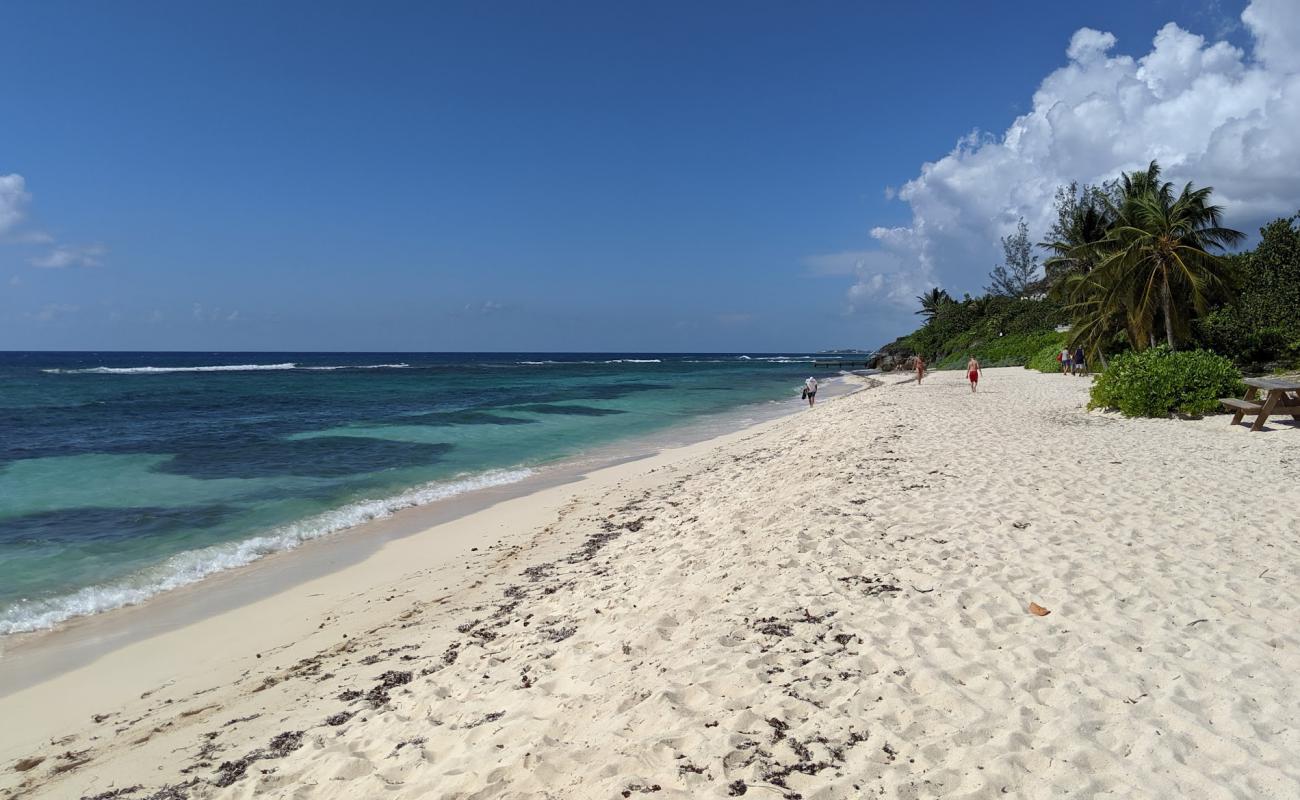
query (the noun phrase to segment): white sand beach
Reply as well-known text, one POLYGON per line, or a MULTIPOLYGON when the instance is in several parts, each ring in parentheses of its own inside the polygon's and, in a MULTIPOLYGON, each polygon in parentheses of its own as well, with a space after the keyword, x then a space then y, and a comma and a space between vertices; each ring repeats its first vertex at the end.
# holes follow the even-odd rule
MULTIPOLYGON (((854 798, 1114 797, 1296 798, 1300 791, 1300 431, 1279 422, 1258 434, 1225 420, 1132 420, 1086 411, 1087 379, 992 368, 974 396, 958 372, 934 373, 920 386, 886 375, 884 385, 728 436, 615 467, 389 542, 363 560, 252 602, 129 642, 79 667, 0 697, 0 798, 540 798, 693 797, 854 798)), ((149 630, 150 605, 121 611, 149 630)), ((33 662, 20 652, 0 662, 0 673, 33 662)))

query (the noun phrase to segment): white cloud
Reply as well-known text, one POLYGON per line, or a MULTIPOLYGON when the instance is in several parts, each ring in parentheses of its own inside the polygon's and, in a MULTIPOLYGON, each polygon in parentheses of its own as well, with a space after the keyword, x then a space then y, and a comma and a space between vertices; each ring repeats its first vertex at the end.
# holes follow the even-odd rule
POLYGON ((1156 33, 1149 51, 1137 58, 1113 53, 1117 39, 1110 33, 1084 28, 1074 33, 1065 52, 1069 63, 1046 76, 1034 94, 1032 110, 1016 119, 1000 136, 976 131, 960 139, 951 153, 923 166, 918 176, 898 189, 897 196, 911 206, 912 218, 908 226, 872 229, 881 251, 897 258, 898 270, 861 269, 848 297, 853 304, 907 299, 932 284, 955 291, 976 290, 1001 256, 999 238, 1012 232, 1023 215, 1035 240, 1047 233, 1055 188, 1073 180, 1098 183, 1158 159, 1169 180, 1214 186, 1216 201, 1225 206, 1228 225, 1250 232, 1273 217, 1293 214, 1300 206, 1300 58, 1300 18, 1293 0, 1252 0, 1241 18, 1253 41, 1249 54, 1225 42, 1211 42, 1170 22, 1156 33))
POLYGON ((0 175, 0 234, 3 234, 15 226, 24 218, 26 206, 30 201, 30 195, 26 190, 24 176, 17 174, 0 175))
POLYGON ((26 187, 25 178, 19 174, 0 175, 0 242, 21 245, 51 245, 51 249, 45 254, 28 259, 29 263, 40 268, 56 269, 77 266, 88 267, 101 265, 100 257, 108 251, 102 244, 80 245, 59 244, 54 236, 44 231, 26 228, 22 225, 31 196, 26 187))
POLYGON ((100 257, 107 252, 107 248, 99 244, 92 245, 57 245, 46 255, 29 259, 32 265, 40 268, 57 269, 72 267, 93 267, 102 265, 100 257))
POLYGON ((452 316, 488 316, 505 310, 505 305, 491 300, 487 300, 480 303, 466 303, 461 310, 450 312, 452 316))
MULTIPOLYGON (((810 275, 853 275, 856 281, 848 293, 848 312, 852 313, 863 308, 882 302, 904 307, 914 305, 914 297, 935 283, 930 269, 918 263, 905 261, 900 248, 841 252, 804 257, 802 264, 810 275)), ((888 238, 895 235, 907 237, 903 229, 896 229, 899 233, 878 229, 881 237, 888 238)))
MULTIPOLYGON (((200 322, 235 322, 241 320, 241 312, 236 309, 228 312, 219 307, 208 308, 198 302, 193 302, 191 308, 191 318, 200 322)), ((158 322, 164 319, 165 315, 159 310, 155 309, 149 319, 152 322, 158 322)))
POLYGON ((65 304, 47 304, 38 311, 25 313, 25 317, 41 322, 48 322, 53 321, 61 317, 76 313, 81 308, 77 305, 65 304))

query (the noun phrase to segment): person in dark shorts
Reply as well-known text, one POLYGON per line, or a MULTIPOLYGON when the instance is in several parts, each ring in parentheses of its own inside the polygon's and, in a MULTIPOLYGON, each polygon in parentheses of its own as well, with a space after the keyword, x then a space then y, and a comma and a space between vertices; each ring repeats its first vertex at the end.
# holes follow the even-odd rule
POLYGON ((818 382, 814 377, 810 376, 805 380, 805 384, 803 392, 803 398, 807 400, 810 408, 814 407, 815 401, 815 397, 818 387, 818 382))
POLYGON ((1075 374, 1088 375, 1087 364, 1083 348, 1080 346, 1075 349, 1073 364, 1075 374))

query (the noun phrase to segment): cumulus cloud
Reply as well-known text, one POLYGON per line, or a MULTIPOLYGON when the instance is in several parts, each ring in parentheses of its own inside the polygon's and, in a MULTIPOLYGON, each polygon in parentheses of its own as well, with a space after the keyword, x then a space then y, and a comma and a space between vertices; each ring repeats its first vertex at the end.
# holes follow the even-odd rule
POLYGON ((886 303, 902 307, 914 305, 914 297, 934 284, 935 278, 928 266, 915 260, 905 261, 903 253, 889 249, 848 251, 804 257, 803 263, 806 273, 816 276, 837 275, 853 275, 856 283, 849 289, 847 311, 851 313, 878 303, 886 303))
POLYGON ((48 269, 58 269, 72 267, 92 267, 101 265, 100 257, 108 251, 103 245, 94 245, 57 245, 47 254, 30 259, 30 263, 34 266, 48 269))
POLYGON ((1300 53, 1300 18, 1293 0, 1252 0, 1240 18, 1252 41, 1248 53, 1223 41, 1212 42, 1171 22, 1156 32, 1149 51, 1138 57, 1116 53, 1116 36, 1086 27, 1074 33, 1064 53, 1068 63, 1044 77, 1033 97, 1032 110, 1016 119, 999 135, 976 131, 960 139, 951 153, 922 167, 919 175, 897 190, 897 197, 911 206, 911 222, 904 226, 872 229, 880 253, 895 257, 893 269, 880 269, 865 261, 849 294, 851 304, 910 301, 916 289, 938 284, 952 291, 976 290, 1001 256, 999 241, 1024 217, 1035 240, 1044 236, 1050 223, 1055 188, 1074 180, 1096 184, 1158 159, 1168 179, 1214 186, 1216 201, 1225 206, 1228 225, 1250 232, 1273 217, 1293 214, 1300 206, 1300 53))
POLYGON ((0 175, 0 234, 4 234, 14 227, 24 218, 26 206, 30 201, 30 195, 26 190, 24 176, 17 174, 0 175))
POLYGON ((0 175, 0 243, 23 245, 49 245, 50 249, 42 254, 28 259, 30 264, 39 268, 56 269, 78 266, 83 267, 99 266, 107 248, 101 244, 81 245, 59 244, 55 237, 43 231, 35 230, 23 225, 31 196, 26 187, 25 178, 19 173, 0 175))

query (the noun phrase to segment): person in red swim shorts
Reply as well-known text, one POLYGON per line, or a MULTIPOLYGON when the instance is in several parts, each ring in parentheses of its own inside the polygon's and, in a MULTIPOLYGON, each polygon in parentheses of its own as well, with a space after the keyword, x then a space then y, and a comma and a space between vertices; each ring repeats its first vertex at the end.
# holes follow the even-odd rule
POLYGON ((975 357, 971 356, 968 361, 967 368, 967 373, 972 393, 976 392, 979 379, 982 373, 982 370, 978 361, 975 357))

